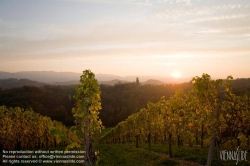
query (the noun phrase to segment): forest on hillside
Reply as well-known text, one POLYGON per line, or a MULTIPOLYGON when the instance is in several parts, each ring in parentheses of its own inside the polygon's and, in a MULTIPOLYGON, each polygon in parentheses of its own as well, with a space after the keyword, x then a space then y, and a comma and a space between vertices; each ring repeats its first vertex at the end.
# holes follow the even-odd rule
MULTIPOLYGON (((104 126, 108 127, 117 125, 120 122, 124 120, 130 115, 137 112, 142 108, 146 107, 148 101, 155 102, 159 101, 162 96, 165 96, 167 100, 176 90, 181 88, 186 92, 193 88, 191 83, 174 84, 156 85, 141 85, 137 83, 122 83, 113 85, 100 85, 102 106, 100 113, 100 117, 104 126)), ((35 86, 26 86, 8 89, 0 89, 0 105, 4 105, 8 107, 18 107, 26 109, 32 108, 36 112, 41 114, 41 115, 50 117, 54 120, 59 121, 68 126, 74 125, 74 120, 71 112, 75 102, 74 98, 76 85, 61 86, 57 85, 44 85, 39 87, 35 86)), ((237 79, 232 81, 233 94, 242 95, 246 94, 250 97, 250 79, 237 79)))

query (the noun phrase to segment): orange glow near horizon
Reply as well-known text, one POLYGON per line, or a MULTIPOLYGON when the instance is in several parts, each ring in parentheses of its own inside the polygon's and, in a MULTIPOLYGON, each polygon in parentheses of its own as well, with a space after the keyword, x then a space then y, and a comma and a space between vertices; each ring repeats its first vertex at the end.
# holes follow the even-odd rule
POLYGON ((171 73, 171 77, 172 76, 175 78, 180 78, 182 76, 180 72, 179 71, 175 71, 171 73))

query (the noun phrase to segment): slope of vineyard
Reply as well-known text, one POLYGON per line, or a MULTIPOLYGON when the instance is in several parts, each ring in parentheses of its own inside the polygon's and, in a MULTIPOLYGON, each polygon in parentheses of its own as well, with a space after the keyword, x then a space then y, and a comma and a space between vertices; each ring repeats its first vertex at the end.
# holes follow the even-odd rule
POLYGON ((49 117, 43 116, 35 112, 31 109, 24 110, 24 109, 18 107, 12 108, 8 108, 4 106, 0 106, 0 150, 10 150, 14 149, 18 150, 33 149, 47 148, 61 146, 65 146, 73 140, 77 140, 72 132, 65 127, 61 122, 56 121, 52 121, 49 117))
POLYGON ((250 120, 250 101, 249 96, 245 95, 241 96, 237 96, 232 93, 231 82, 232 78, 230 75, 226 81, 218 80, 212 80, 208 74, 203 74, 202 77, 196 77, 192 79, 193 89, 185 93, 182 89, 175 91, 177 92, 167 100, 164 96, 157 103, 148 102, 147 107, 142 109, 137 113, 131 115, 126 120, 121 122, 114 128, 100 139, 100 143, 112 144, 121 143, 135 144, 136 148, 140 146, 140 144, 146 143, 150 152, 152 144, 167 144, 169 156, 173 157, 172 145, 182 146, 186 145, 191 146, 198 146, 203 147, 208 145, 211 139, 215 139, 218 144, 222 147, 230 147, 235 149, 239 146, 243 148, 249 148, 249 142, 250 128, 249 124, 250 120))

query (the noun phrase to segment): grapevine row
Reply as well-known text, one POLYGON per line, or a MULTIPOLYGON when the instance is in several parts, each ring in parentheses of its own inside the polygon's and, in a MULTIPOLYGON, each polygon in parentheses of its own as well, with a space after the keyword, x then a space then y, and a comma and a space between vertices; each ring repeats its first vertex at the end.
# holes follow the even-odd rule
POLYGON ((70 142, 74 139, 76 139, 73 132, 69 131, 61 122, 56 121, 52 121, 49 117, 41 116, 40 114, 36 113, 31 109, 24 110, 24 109, 18 107, 12 108, 8 108, 4 106, 0 106, 0 149, 9 150, 15 149, 19 150, 26 149, 36 149, 53 147, 60 146, 64 146, 70 142))

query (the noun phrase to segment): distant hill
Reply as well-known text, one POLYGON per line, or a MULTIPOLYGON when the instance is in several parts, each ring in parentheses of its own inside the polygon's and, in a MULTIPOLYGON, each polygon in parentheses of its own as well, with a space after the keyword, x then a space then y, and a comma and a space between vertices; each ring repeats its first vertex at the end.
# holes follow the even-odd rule
MULTIPOLYGON (((27 86, 33 86, 40 87, 46 85, 78 85, 79 83, 79 81, 77 80, 61 82, 48 83, 44 83, 30 80, 28 79, 24 79, 11 78, 7 79, 0 79, 0 88, 4 89, 8 89, 20 87, 27 86)), ((115 79, 114 80, 108 81, 98 81, 99 84, 101 85, 101 84, 105 85, 109 85, 114 86, 112 85, 118 84, 131 83, 131 82, 123 80, 115 79)), ((165 83, 158 80, 149 79, 151 80, 149 80, 141 83, 142 85, 147 84, 158 85, 163 84, 165 83)))
POLYGON ((116 84, 123 83, 129 83, 129 81, 122 80, 116 79, 109 81, 99 81, 99 84, 112 85, 112 86, 116 84))
MULTIPOLYGON (((129 83, 129 81, 122 80, 116 79, 109 81, 98 81, 99 84, 109 85, 113 85, 112 86, 119 83, 129 83)), ((71 81, 62 82, 58 82, 52 83, 55 85, 78 85, 79 83, 79 81, 77 80, 73 80, 71 81)))
POLYGON ((78 85, 79 84, 79 80, 72 80, 72 81, 58 82, 54 82, 53 85, 78 85))
POLYGON ((8 89, 20 87, 27 86, 33 86, 40 87, 46 85, 46 83, 42 83, 40 82, 34 81, 27 79, 22 79, 11 78, 7 79, 0 79, 0 88, 3 89, 8 89))
POLYGON ((166 83, 163 82, 158 80, 152 79, 150 79, 145 82, 140 83, 143 85, 146 84, 157 85, 161 85, 166 83))
MULTIPOLYGON (((33 80, 38 82, 42 82, 46 83, 64 85, 72 84, 77 84, 79 83, 75 80, 79 80, 80 78, 81 73, 69 72, 64 72, 44 71, 25 71, 13 73, 0 71, 0 79, 6 79, 10 78, 25 79, 33 80)), ((136 81, 136 77, 138 77, 141 83, 151 79, 157 80, 168 83, 176 83, 187 82, 191 80, 190 78, 180 78, 176 79, 172 77, 154 76, 125 76, 123 77, 115 75, 109 74, 95 74, 96 77, 99 82, 117 80, 121 80, 121 82, 125 81, 132 82, 136 81)))
POLYGON ((232 86, 238 87, 242 86, 243 87, 250 87, 250 78, 236 78, 238 79, 234 79, 232 82, 232 86))
MULTIPOLYGON (((26 71, 13 73, 0 71, 0 79, 16 78, 19 79, 26 79, 53 84, 76 84, 74 83, 78 84, 78 81, 75 81, 80 79, 81 73, 68 72, 64 72, 44 71, 26 71)), ((95 75, 99 82, 100 81, 108 81, 116 79, 121 79, 122 77, 114 75, 106 74, 97 74, 95 75)), ((134 77, 134 81, 136 78, 137 77, 134 77)))
POLYGON ((79 73, 67 72, 63 72, 45 71, 26 71, 24 72, 18 72, 14 73, 4 72, 0 72, 0 79, 16 78, 19 79, 27 79, 36 81, 41 82, 50 83, 59 82, 63 82, 73 80, 79 80, 81 74, 79 73))
POLYGON ((244 94, 248 94, 250 97, 250 78, 238 78, 234 80, 233 79, 231 85, 233 89, 233 93, 235 93, 237 95, 242 95, 242 92, 244 92, 244 94))
MULTIPOLYGON (((77 85, 79 82, 80 77, 81 73, 67 72, 42 71, 26 71, 13 73, 0 71, 0 79, 8 79, 13 78, 23 80, 20 82, 15 84, 20 84, 17 86, 28 85, 40 86, 44 84, 61 85, 77 85), (28 80, 33 81, 33 83, 29 82, 28 80)), ((99 83, 100 84, 104 84, 113 85, 118 83, 122 83, 135 82, 137 77, 139 78, 139 81, 142 85, 145 84, 159 85, 164 84, 173 84, 177 83, 177 84, 185 82, 190 82, 191 78, 178 78, 157 76, 127 76, 123 77, 115 75, 109 74, 95 74, 96 77, 99 83)), ((233 86, 239 86, 240 83, 246 87, 248 87, 250 79, 246 78, 238 78, 232 82, 233 86)), ((9 85, 10 87, 14 87, 18 85, 14 85, 15 80, 11 80, 13 81, 13 86, 9 85)))

